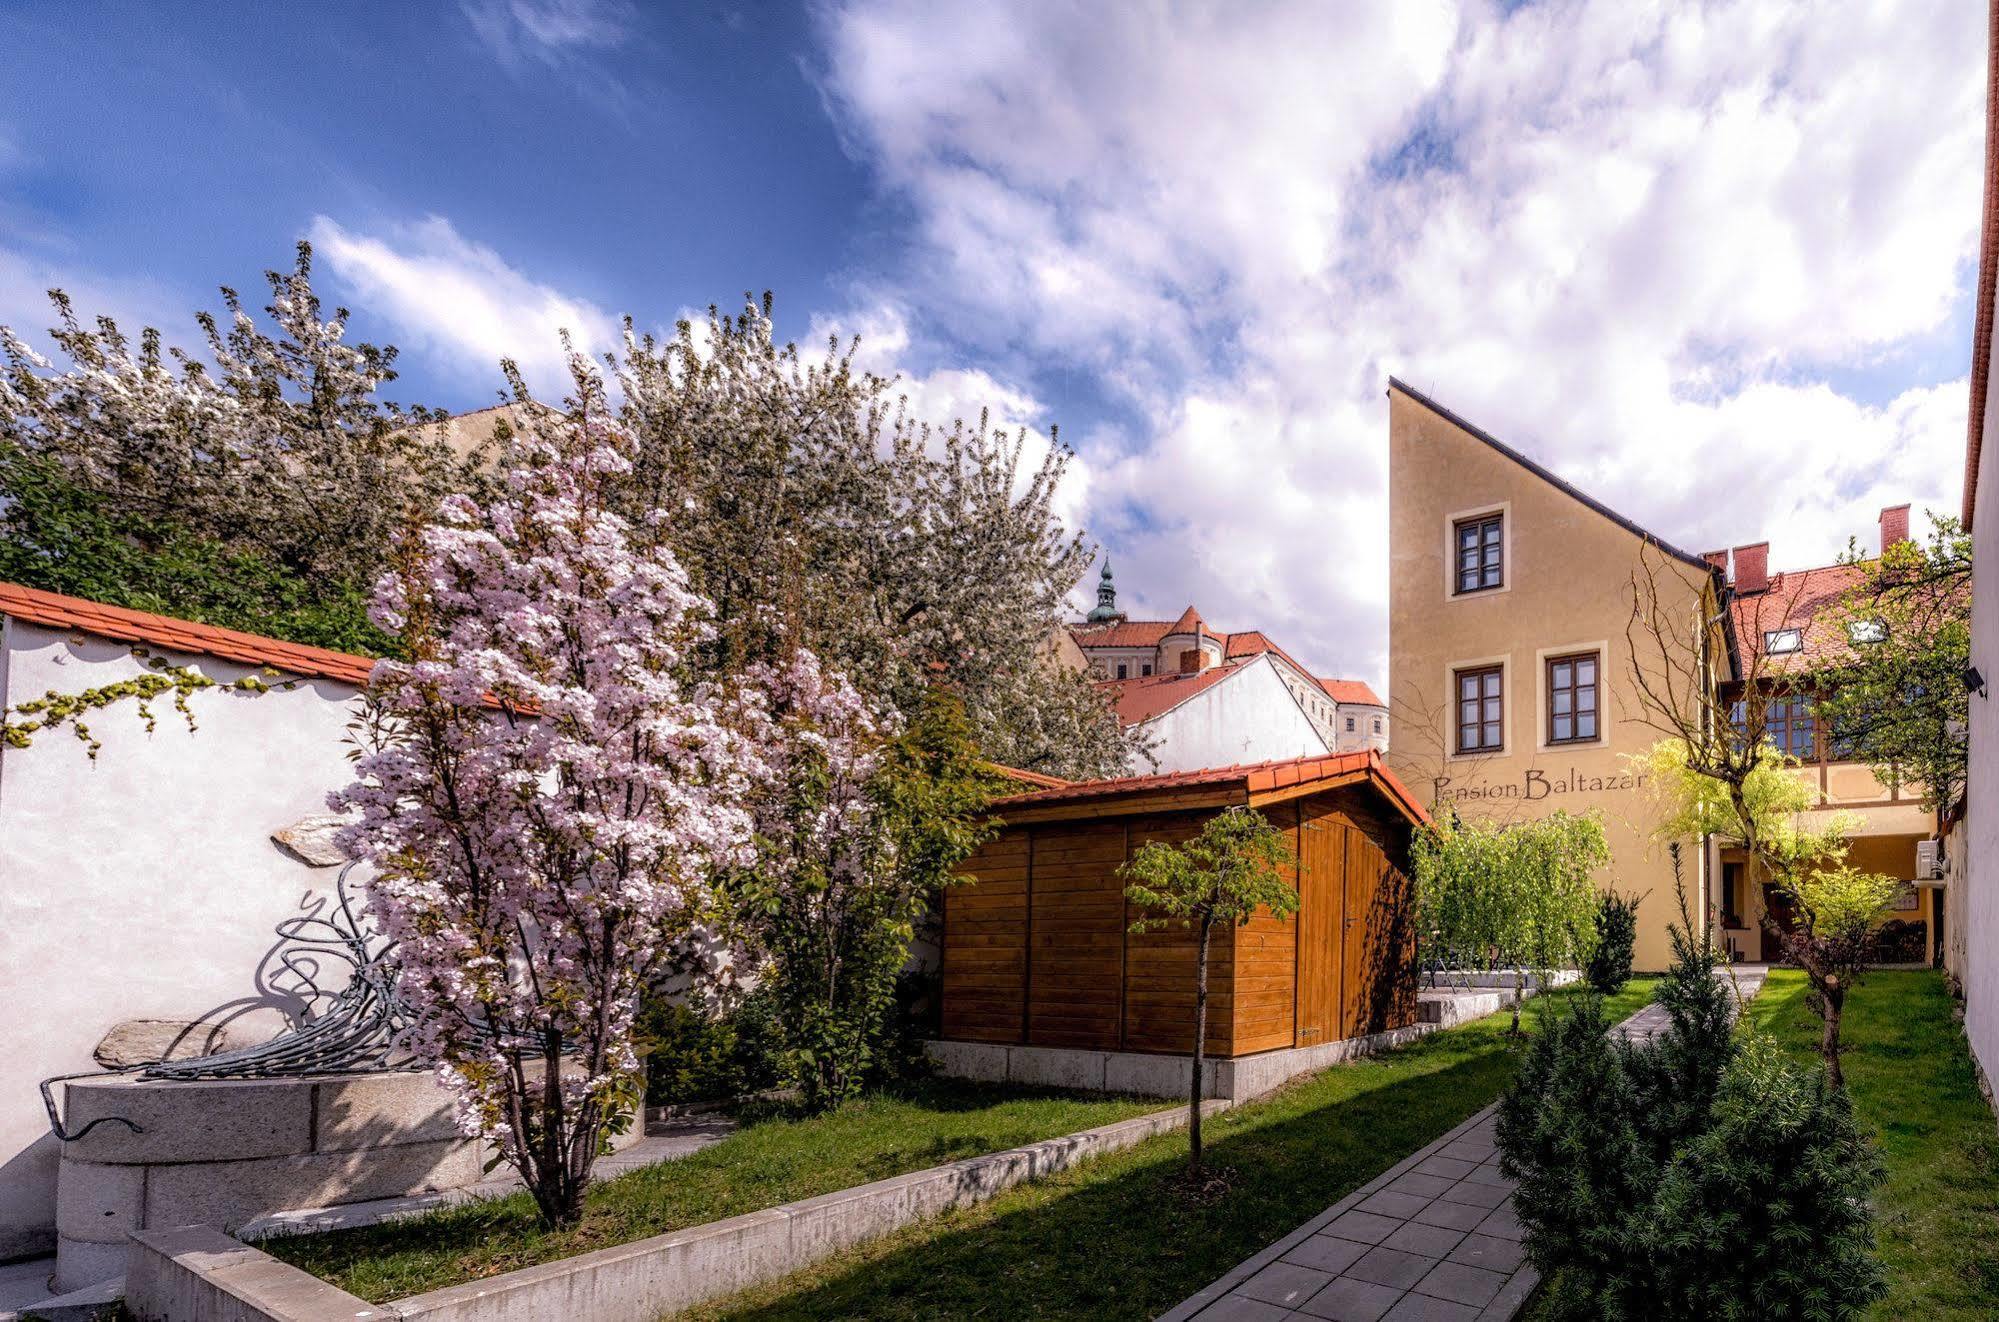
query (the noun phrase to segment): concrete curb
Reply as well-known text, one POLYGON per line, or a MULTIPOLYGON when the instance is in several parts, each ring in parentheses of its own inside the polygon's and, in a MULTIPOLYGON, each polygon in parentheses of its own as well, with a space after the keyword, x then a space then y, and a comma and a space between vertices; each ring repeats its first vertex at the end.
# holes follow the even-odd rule
MULTIPOLYGON (((1176 1106, 1115 1123, 577 1256, 374 1306, 215 1230, 204 1226, 133 1234, 126 1303, 144 1322, 332 1322, 349 1319, 424 1319, 428 1322, 613 1322, 661 1316, 803 1269, 836 1253, 927 1218, 983 1202, 1015 1186, 1184 1127, 1188 1111, 1176 1106)), ((1232 1102, 1204 1102, 1204 1116, 1232 1109, 1232 1102)))

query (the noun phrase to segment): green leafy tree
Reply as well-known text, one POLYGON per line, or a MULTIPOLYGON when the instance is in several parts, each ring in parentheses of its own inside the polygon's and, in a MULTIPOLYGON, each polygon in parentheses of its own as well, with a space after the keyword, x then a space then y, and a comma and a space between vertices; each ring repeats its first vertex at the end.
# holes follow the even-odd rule
POLYGON ((1203 1153, 1201 1104, 1211 935, 1214 927, 1245 924, 1261 909, 1282 920, 1299 907, 1298 890, 1282 873, 1295 859, 1285 835, 1254 809, 1233 807, 1211 817, 1197 836, 1178 844, 1150 840, 1122 868, 1128 899, 1153 913, 1130 924, 1134 933, 1176 923, 1196 931, 1196 989, 1189 1090, 1190 1176, 1200 1173, 1203 1153))
POLYGON ((164 348, 159 331, 147 328, 135 342, 109 317, 87 329, 62 291, 51 293, 58 324, 49 332, 64 361, 60 368, 5 326, 0 331, 0 505, 8 505, 6 540, 21 543, 35 581, 158 597, 171 611, 283 626, 292 615, 320 642, 357 632, 358 606, 372 586, 395 534, 450 492, 479 492, 484 482, 476 456, 456 456, 427 425, 443 416, 425 409, 404 410, 379 395, 396 378, 394 349, 347 341, 345 308, 326 316, 311 284, 311 247, 301 243, 291 272, 268 272, 267 326, 225 287, 223 316, 197 314, 207 344, 197 353, 164 348), (127 570, 138 571, 139 588, 118 589, 127 570))
POLYGON ((1843 598, 1835 622, 1850 643, 1842 660, 1818 673, 1815 715, 1847 755, 1868 763, 1884 784, 1915 783, 1931 811, 1952 806, 1962 794, 1968 750, 1968 695, 1960 679, 1970 660, 1971 540, 1955 519, 1931 515, 1932 529, 1927 542, 1903 541, 1868 559, 1850 548, 1846 560, 1862 569, 1862 581, 1843 598))
POLYGON ((1518 1034, 1528 968, 1545 976, 1555 969, 1583 966, 1594 949, 1598 893, 1591 876, 1612 861, 1600 815, 1556 812, 1543 819, 1506 824, 1447 817, 1418 832, 1412 849, 1419 926, 1448 962, 1485 968, 1504 961, 1516 971, 1512 1029, 1518 1034))
POLYGON ((1713 834, 1743 845, 1754 867, 1790 897, 1797 922, 1787 931, 1765 914, 1764 930, 1805 973, 1812 986, 1810 1004, 1823 1022, 1821 1051, 1829 1080, 1841 1084, 1841 1022, 1847 996, 1873 956, 1872 923, 1900 890, 1900 883, 1884 876, 1859 872, 1845 865, 1848 838, 1860 820, 1854 813, 1836 813, 1820 821, 1806 815, 1814 806, 1810 790, 1793 772, 1796 763, 1765 743, 1745 776, 1731 784, 1695 769, 1682 740, 1666 739, 1635 760, 1648 772, 1648 782, 1660 814, 1656 834, 1676 848, 1681 839, 1713 834))

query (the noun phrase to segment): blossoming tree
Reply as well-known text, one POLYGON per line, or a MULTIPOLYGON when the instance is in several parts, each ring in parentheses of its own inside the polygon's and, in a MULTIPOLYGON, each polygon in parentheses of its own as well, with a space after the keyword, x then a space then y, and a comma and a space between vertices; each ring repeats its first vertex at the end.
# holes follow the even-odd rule
POLYGON ((344 843, 378 868, 371 903, 384 932, 398 942, 399 990, 414 1015, 408 1044, 456 1090, 466 1132, 489 1137, 525 1181, 550 1225, 573 1223, 603 1141, 639 1108, 644 1083, 631 1032, 639 994, 708 901, 704 877, 747 860, 751 829, 745 802, 762 769, 756 743, 731 718, 736 702, 691 674, 686 658, 705 636, 707 609, 651 526, 633 527, 606 508, 606 494, 628 465, 625 439, 607 423, 601 391, 580 365, 575 409, 524 436, 504 494, 483 507, 462 495, 445 499, 434 522, 404 537, 374 602, 377 623, 404 636, 411 660, 377 663, 357 780, 331 800, 359 814, 344 843))

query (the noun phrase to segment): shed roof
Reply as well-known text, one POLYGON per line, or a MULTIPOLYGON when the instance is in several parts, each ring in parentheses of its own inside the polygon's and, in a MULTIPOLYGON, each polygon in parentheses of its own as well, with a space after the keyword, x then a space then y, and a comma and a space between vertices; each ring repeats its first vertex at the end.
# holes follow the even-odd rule
POLYGON ((273 668, 304 677, 329 679, 359 687, 366 685, 375 659, 106 604, 0 581, 0 615, 55 629, 69 629, 121 642, 140 643, 188 654, 213 656, 249 665, 273 668))
POLYGON ((993 809, 1006 821, 1022 820, 1061 808, 1065 816, 1077 816, 1076 809, 1092 809, 1105 816, 1175 807, 1228 806, 1235 804, 1258 807, 1341 786, 1366 783, 1413 825, 1428 824, 1429 814, 1387 766, 1376 750, 1352 753, 1247 764, 1226 767, 1079 782, 1012 795, 997 801, 993 809))

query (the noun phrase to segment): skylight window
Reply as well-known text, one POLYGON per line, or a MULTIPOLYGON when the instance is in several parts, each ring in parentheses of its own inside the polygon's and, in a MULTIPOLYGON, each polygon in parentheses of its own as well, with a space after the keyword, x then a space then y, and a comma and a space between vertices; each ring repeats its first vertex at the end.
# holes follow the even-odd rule
POLYGON ((1783 629, 1764 631, 1764 651, 1771 655, 1799 652, 1803 649, 1802 630, 1798 628, 1783 629))
POLYGON ((1887 637, 1887 626, 1883 620, 1855 620, 1849 622, 1847 627, 1850 641, 1855 644, 1871 644, 1884 642, 1887 637))

